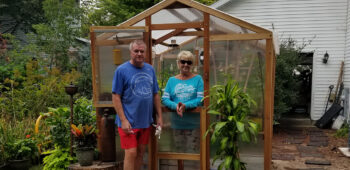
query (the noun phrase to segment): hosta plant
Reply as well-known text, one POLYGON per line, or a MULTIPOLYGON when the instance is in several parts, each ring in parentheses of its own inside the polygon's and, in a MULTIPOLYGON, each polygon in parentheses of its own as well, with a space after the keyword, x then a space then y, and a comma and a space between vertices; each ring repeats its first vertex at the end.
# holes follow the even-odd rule
POLYGON ((218 168, 219 170, 225 168, 225 169, 244 170, 246 169, 245 163, 240 160, 238 144, 239 141, 247 142, 256 141, 256 136, 258 131, 258 127, 256 123, 249 120, 248 116, 251 106, 256 103, 250 98, 248 94, 243 91, 235 81, 229 78, 225 85, 215 85, 210 90, 210 94, 206 98, 210 97, 209 114, 218 115, 221 119, 215 122, 210 125, 206 133, 206 136, 209 132, 211 135, 211 143, 219 143, 220 145, 216 152, 213 163, 218 160, 222 160, 218 168))

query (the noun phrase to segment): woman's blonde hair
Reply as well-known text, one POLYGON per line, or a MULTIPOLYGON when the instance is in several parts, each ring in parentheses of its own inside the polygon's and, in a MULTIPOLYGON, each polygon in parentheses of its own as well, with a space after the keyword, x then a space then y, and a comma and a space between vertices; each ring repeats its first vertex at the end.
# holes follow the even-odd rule
POLYGON ((194 62, 194 55, 189 51, 182 51, 178 54, 177 59, 177 61, 184 60, 189 60, 193 62, 194 62))

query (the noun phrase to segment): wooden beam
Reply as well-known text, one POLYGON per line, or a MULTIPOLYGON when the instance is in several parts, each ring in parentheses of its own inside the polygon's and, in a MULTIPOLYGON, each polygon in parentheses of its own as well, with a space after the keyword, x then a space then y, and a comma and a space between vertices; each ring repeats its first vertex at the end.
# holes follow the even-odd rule
POLYGON ((150 16, 155 13, 163 9, 177 1, 178 0, 164 0, 166 1, 162 1, 148 9, 142 12, 126 21, 118 25, 119 26, 131 26, 140 21, 148 16, 150 16))
POLYGON ((111 30, 115 29, 114 30, 124 29, 126 30, 131 29, 135 29, 146 30, 144 31, 148 32, 148 29, 143 26, 91 26, 90 29, 90 31, 94 32, 96 30, 111 30))
POLYGON ((187 23, 177 23, 161 24, 152 24, 151 26, 151 30, 163 30, 176 29, 180 29, 197 28, 201 28, 203 27, 203 23, 201 22, 191 22, 187 23))
POLYGON ((158 152, 157 155, 158 159, 166 159, 183 160, 200 160, 200 154, 181 153, 167 152, 158 152))
POLYGON ((204 12, 204 11, 209 14, 227 21, 233 23, 237 25, 248 29, 249 30, 259 33, 268 33, 272 32, 268 30, 245 21, 234 17, 215 9, 211 8, 199 3, 194 1, 184 0, 177 0, 177 1, 189 6, 197 9, 204 12))
POLYGON ((245 34, 227 34, 211 35, 210 37, 210 41, 216 41, 233 40, 256 40, 267 39, 272 37, 272 34, 270 33, 249 33, 245 34))
POLYGON ((273 122, 273 112, 274 88, 274 84, 273 86, 274 80, 273 81, 274 74, 274 64, 273 47, 272 38, 266 40, 266 50, 265 59, 266 63, 265 70, 265 79, 264 100, 264 170, 269 170, 271 169, 272 149, 272 142, 273 126, 272 128, 273 122))
POLYGON ((156 45, 172 37, 177 35, 185 30, 186 29, 177 29, 157 39, 154 43, 154 45, 156 45))
POLYGON ((103 33, 99 35, 95 38, 98 40, 105 40, 115 36, 117 34, 115 33, 103 33))
MULTIPOLYGON (((90 26, 90 31, 94 32, 96 30, 122 30, 126 30, 126 31, 131 29, 134 30, 141 29, 139 30, 144 30, 145 32, 149 32, 149 28, 148 27, 140 26, 92 26, 91 28, 90 26)), ((97 36, 97 40, 104 40, 109 38, 115 35, 117 33, 115 32, 110 32, 108 33, 103 33, 97 36)))

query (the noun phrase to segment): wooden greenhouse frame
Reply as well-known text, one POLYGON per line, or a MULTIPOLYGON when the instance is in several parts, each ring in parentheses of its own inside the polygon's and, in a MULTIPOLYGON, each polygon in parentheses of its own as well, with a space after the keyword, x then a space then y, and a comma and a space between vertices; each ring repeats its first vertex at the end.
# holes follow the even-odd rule
MULTIPOLYGON (((147 53, 146 62, 152 63, 152 45, 161 44, 167 45, 164 41, 169 39, 174 36, 192 36, 203 37, 203 49, 204 53, 203 74, 205 96, 209 95, 209 75, 210 60, 209 56, 210 42, 214 41, 233 40, 266 40, 265 48, 265 63, 264 94, 264 123, 263 127, 264 131, 264 169, 269 170, 271 166, 272 149, 273 121, 274 91, 275 67, 275 56, 273 42, 272 32, 268 30, 229 15, 220 11, 190 0, 165 0, 122 23, 117 26, 92 26, 90 30, 91 42, 92 67, 93 73, 93 92, 94 106, 98 108, 113 107, 112 103, 104 104, 97 103, 99 94, 98 90, 98 84, 96 84, 97 76, 99 71, 99 67, 95 59, 98 57, 96 53, 96 47, 100 45, 114 45, 118 43, 114 40, 108 40, 106 39, 114 33, 105 33, 99 36, 101 41, 96 42, 96 32, 103 30, 143 30, 144 39, 147 45, 147 53), (202 20, 197 22, 174 23, 158 24, 153 24, 151 18, 152 15, 163 9, 171 9, 174 8, 193 8, 202 12, 203 16, 202 20), (251 32, 247 33, 215 34, 211 34, 209 29, 211 16, 213 16, 239 26, 251 32), (169 33, 157 39, 152 39, 152 32, 157 30, 174 30, 169 33), (133 26, 142 20, 145 20, 145 26, 133 26), (191 28, 197 31, 184 31, 191 28)), ((200 154, 164 153, 153 153, 157 146, 155 138, 152 138, 149 147, 149 170, 157 169, 157 161, 159 158, 168 159, 200 160, 201 170, 209 170, 210 165, 209 158, 209 139, 207 136, 205 142, 201 142, 200 150, 200 154)), ((209 117, 206 113, 206 109, 209 105, 208 97, 204 102, 204 106, 195 110, 201 113, 201 135, 203 135, 209 124, 209 117)), ((97 122, 99 128, 101 116, 97 112, 97 122)))

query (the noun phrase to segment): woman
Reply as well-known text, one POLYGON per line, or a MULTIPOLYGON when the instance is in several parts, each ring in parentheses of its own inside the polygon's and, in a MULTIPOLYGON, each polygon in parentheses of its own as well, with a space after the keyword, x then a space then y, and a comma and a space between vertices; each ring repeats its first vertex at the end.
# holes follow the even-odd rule
POLYGON ((163 104, 169 108, 176 111, 176 113, 172 113, 171 118, 171 126, 174 130, 174 138, 176 150, 178 152, 184 152, 197 153, 199 152, 200 136, 199 125, 200 127, 200 114, 196 113, 188 113, 184 110, 195 108, 201 105, 201 101, 203 97, 203 80, 201 76, 191 72, 193 66, 194 60, 193 54, 189 51, 181 51, 177 57, 177 65, 181 73, 173 77, 170 77, 167 83, 162 99, 163 104))

